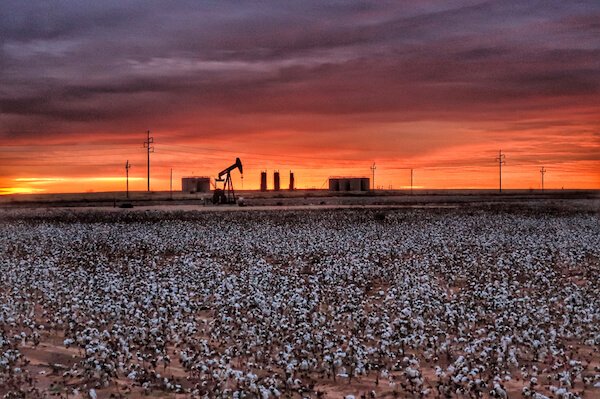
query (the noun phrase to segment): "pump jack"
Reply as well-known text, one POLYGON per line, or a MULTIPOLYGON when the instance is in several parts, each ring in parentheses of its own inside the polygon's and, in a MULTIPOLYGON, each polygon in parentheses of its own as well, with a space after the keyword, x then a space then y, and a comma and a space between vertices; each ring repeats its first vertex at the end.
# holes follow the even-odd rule
POLYGON ((213 196, 213 204, 236 204, 236 199, 235 194, 231 177, 231 171, 238 169, 243 176, 243 169, 242 164, 240 158, 236 158, 236 162, 234 164, 223 170, 218 174, 218 178, 215 179, 215 188, 213 196), (217 188, 216 182, 224 182, 223 189, 217 188), (223 176, 226 176, 224 180, 223 176))

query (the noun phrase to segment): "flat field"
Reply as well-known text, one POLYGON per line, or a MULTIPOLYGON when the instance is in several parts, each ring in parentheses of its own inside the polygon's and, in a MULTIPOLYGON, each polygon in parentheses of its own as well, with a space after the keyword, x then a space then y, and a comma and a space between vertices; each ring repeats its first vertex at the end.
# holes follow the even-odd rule
POLYGON ((477 204, 468 206, 414 208, 386 207, 376 208, 252 209, 236 208, 236 212, 163 208, 127 210, 123 209, 0 209, 0 396, 11 397, 240 397, 388 397, 600 398, 600 218, 594 201, 554 203, 477 204))

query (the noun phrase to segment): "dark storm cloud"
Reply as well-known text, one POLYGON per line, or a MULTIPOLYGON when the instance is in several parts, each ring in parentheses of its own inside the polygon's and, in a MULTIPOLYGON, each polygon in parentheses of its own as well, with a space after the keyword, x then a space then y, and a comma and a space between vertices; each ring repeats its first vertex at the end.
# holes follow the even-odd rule
POLYGON ((585 106, 599 96, 600 41, 596 16, 600 17, 598 2, 527 1, 395 2, 269 2, 251 3, 229 2, 154 2, 4 1, 0 6, 1 67, 0 78, 0 135, 15 137, 45 125, 60 130, 119 132, 136 124, 169 123, 175 126, 189 118, 229 119, 241 114, 264 113, 265 128, 270 121, 266 116, 301 114, 340 116, 371 113, 386 114, 387 121, 422 120, 506 119, 517 112, 536 113, 557 106, 557 97, 570 97, 573 103, 585 106))

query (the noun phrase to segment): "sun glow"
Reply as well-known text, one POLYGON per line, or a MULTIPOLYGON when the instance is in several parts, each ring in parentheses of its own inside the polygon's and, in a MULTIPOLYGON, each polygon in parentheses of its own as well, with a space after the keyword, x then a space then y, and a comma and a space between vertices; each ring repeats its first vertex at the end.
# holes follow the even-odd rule
POLYGON ((31 194, 42 193, 46 190, 27 187, 1 187, 0 190, 0 195, 26 194, 31 194))
MULTIPOLYGON (((22 177, 14 178, 10 183, 11 187, 0 187, 0 195, 23 194, 30 194, 72 192, 113 191, 124 190, 126 183, 126 176, 80 176, 78 177, 22 177)), ((132 187, 138 182, 146 180, 142 177, 130 176, 129 180, 132 187)))

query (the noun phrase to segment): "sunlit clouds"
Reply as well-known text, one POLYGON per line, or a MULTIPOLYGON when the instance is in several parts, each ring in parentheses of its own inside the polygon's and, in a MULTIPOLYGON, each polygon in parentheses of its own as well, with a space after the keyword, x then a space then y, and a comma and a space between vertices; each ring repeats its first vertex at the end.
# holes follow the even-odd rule
POLYGON ((598 109, 600 102, 600 7, 597 2, 478 1, 422 2, 401 4, 394 2, 361 3, 345 2, 178 3, 144 2, 59 3, 3 1, 0 6, 0 186, 3 190, 86 191, 122 191, 125 160, 132 162, 130 189, 145 190, 144 132, 150 128, 157 144, 152 159, 153 189, 168 190, 171 167, 177 180, 183 175, 214 175, 239 156, 245 164, 244 188, 258 188, 260 170, 281 170, 284 185, 287 171, 294 170, 299 187, 320 188, 328 175, 370 175, 369 166, 375 161, 381 188, 408 186, 407 171, 413 167, 417 184, 425 188, 493 188, 497 185, 494 159, 500 148, 506 153, 506 188, 539 188, 539 167, 547 167, 547 188, 600 188, 600 120, 598 109))

